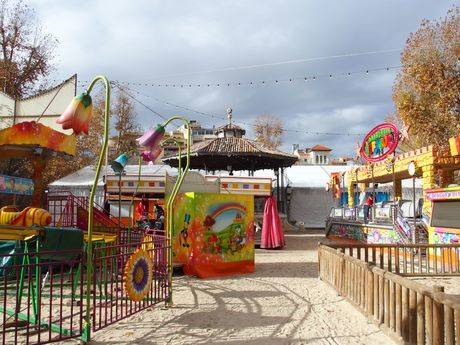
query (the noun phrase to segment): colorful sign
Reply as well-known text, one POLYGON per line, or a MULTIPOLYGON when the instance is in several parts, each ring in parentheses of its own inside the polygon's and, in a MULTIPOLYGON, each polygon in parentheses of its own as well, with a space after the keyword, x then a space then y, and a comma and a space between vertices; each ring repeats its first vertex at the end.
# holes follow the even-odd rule
POLYGON ((378 162, 383 160, 395 151, 398 145, 399 139, 399 132, 396 126, 390 123, 383 123, 373 128, 365 137, 362 145, 360 149, 360 154, 363 159, 369 162, 378 162))
POLYGON ((0 193, 20 195, 33 195, 34 185, 31 179, 16 177, 5 175, 0 175, 0 193))
MULTIPOLYGON (((429 230, 429 244, 456 244, 460 243, 460 229, 456 228, 446 228, 442 227, 430 226, 428 232, 429 230)), ((435 202, 449 202, 449 200, 460 200, 460 187, 456 187, 444 188, 435 189, 426 191, 426 198, 431 201, 431 205, 430 212, 434 212, 434 206, 435 202)))
POLYGON ((174 261, 184 264, 185 273, 203 278, 253 272, 254 268, 254 200, 252 195, 229 195, 191 192, 179 195, 174 205, 174 226, 173 243, 174 261))
POLYGON ((456 199, 460 199, 460 191, 457 187, 456 189, 450 190, 446 189, 442 189, 437 191, 427 191, 426 194, 426 198, 429 200, 443 200, 456 199))

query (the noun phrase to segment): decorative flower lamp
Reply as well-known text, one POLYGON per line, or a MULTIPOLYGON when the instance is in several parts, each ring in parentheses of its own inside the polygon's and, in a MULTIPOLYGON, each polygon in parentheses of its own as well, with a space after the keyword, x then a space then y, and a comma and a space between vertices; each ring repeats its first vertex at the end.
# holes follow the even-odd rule
POLYGON ((120 175, 123 173, 124 169, 127 164, 128 160, 128 156, 126 154, 122 154, 115 159, 115 160, 110 163, 112 170, 116 173, 114 174, 120 175))
POLYGON ((81 95, 75 96, 64 112, 56 121, 56 123, 61 124, 64 130, 73 129, 74 134, 77 135, 83 132, 88 135, 89 129, 89 124, 92 117, 93 112, 93 108, 91 96, 87 93, 81 93, 81 95))
POLYGON ((127 164, 128 160, 128 155, 126 154, 122 154, 115 159, 115 160, 110 163, 111 167, 115 174, 116 176, 117 174, 119 178, 118 185, 118 192, 119 196, 118 201, 118 222, 119 226, 122 226, 121 219, 121 179, 124 169, 127 164))
POLYGON ((136 140, 139 142, 139 145, 151 148, 155 148, 158 147, 165 134, 165 126, 158 124, 156 128, 147 130, 141 137, 136 140))
POLYGON ((99 81, 103 81, 105 88, 104 125, 103 144, 99 156, 94 179, 89 198, 88 209, 87 245, 86 249, 87 259, 86 282, 86 305, 85 324, 83 332, 82 339, 87 342, 90 340, 91 320, 91 298, 92 282, 93 260, 93 238, 94 212, 94 199, 96 192, 101 170, 107 150, 108 145, 109 129, 110 99, 110 83, 105 76, 99 75, 94 78, 89 85, 87 91, 75 97, 62 115, 58 118, 57 123, 62 125, 64 129, 73 129, 75 135, 82 133, 88 134, 89 130, 89 123, 92 116, 92 101, 90 94, 94 86, 99 81))
POLYGON ((159 147, 154 147, 156 148, 152 148, 149 152, 149 150, 143 151, 141 154, 143 161, 148 162, 155 162, 155 161, 160 155, 162 151, 163 150, 159 147))
MULTIPOLYGON (((186 138, 186 165, 182 172, 180 165, 179 167, 180 172, 169 196, 167 200, 166 211, 167 215, 166 224, 166 236, 168 245, 171 245, 172 241, 172 234, 174 229, 173 204, 183 182, 185 176, 189 170, 190 162, 190 157, 191 137, 189 121, 185 118, 178 116, 172 116, 161 125, 157 125, 156 128, 146 131, 141 137, 137 139, 139 145, 149 148, 150 153, 142 153, 146 160, 154 157, 154 149, 158 148, 165 134, 165 129, 168 124, 175 120, 183 122, 187 131, 186 138)), ((168 249, 168 298, 167 303, 172 304, 172 266, 173 254, 171 249, 168 249)), ((179 158, 183 157, 181 152, 179 149, 179 158)), ((169 140, 171 139, 166 139, 165 142, 169 140)))

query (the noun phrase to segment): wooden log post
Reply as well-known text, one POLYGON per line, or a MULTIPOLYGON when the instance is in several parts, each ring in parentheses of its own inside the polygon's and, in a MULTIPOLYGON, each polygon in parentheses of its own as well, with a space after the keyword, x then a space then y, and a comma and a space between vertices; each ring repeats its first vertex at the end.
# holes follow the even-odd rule
MULTIPOLYGON (((434 299, 432 300, 433 306, 433 314, 432 318, 433 326, 433 345, 439 345, 444 344, 444 315, 443 304, 439 303, 434 299)), ((434 286, 433 289, 435 293, 440 292, 444 292, 444 286, 434 286)))
POLYGON ((390 328, 390 286, 389 288, 390 283, 388 279, 384 276, 384 322, 387 327, 390 328))
POLYGON ((395 316, 395 326, 396 332, 398 336, 402 336, 402 326, 401 322, 402 310, 402 301, 401 296, 402 290, 401 285, 397 284, 396 283, 395 292, 395 311, 396 315, 395 316))
MULTIPOLYGON (((454 310, 450 307, 446 305, 444 305, 444 313, 445 331, 444 329, 445 335, 445 344, 448 345, 454 345, 455 343, 455 333, 454 314, 454 310)), ((460 343, 460 339, 458 339, 459 341, 460 343)))
POLYGON ((367 312, 369 317, 372 317, 374 313, 373 308, 374 310, 374 289, 373 274, 370 268, 368 266, 367 271, 367 284, 366 288, 367 306, 367 312))
POLYGON ((460 309, 459 311, 458 309, 454 311, 454 315, 455 331, 455 338, 458 344, 460 341, 460 309))
POLYGON ((364 267, 360 267, 360 305, 362 309, 366 312, 366 296, 367 278, 366 270, 367 271, 364 267))
POLYGON ((377 321, 379 320, 379 278, 377 274, 373 271, 372 270, 373 280, 373 310, 374 320, 377 321))
POLYGON ((417 293, 417 325, 416 329, 417 335, 417 344, 420 345, 424 345, 426 337, 425 336, 425 300, 423 294, 419 293, 417 293))
POLYGON ((426 295, 425 297, 424 295, 425 313, 425 318, 426 338, 426 342, 428 345, 432 345, 433 343, 433 301, 431 296, 426 295))
POLYGON ((395 284, 393 281, 389 281, 389 296, 390 300, 389 305, 389 314, 390 325, 389 323, 390 330, 394 332, 396 328, 395 327, 395 314, 396 316, 395 309, 395 284))
POLYGON ((378 276, 379 284, 379 316, 378 323, 379 325, 384 323, 385 309, 384 311, 385 305, 384 298, 384 277, 381 275, 378 276))
POLYGON ((414 290, 408 289, 409 291, 409 343, 412 344, 416 344, 417 342, 418 312, 417 298, 417 294, 414 290))
POLYGON ((409 341, 409 329, 410 325, 409 314, 409 291, 406 287, 402 287, 401 294, 401 335, 404 341, 409 341))

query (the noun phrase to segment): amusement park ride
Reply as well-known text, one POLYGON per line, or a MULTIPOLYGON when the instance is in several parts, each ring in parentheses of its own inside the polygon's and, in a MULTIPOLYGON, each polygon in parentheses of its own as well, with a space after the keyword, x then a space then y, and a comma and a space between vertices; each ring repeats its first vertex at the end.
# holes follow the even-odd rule
MULTIPOLYGON (((2 343, 45 343, 72 338, 89 341, 90 333, 162 301, 172 303, 170 235, 172 224, 168 223, 166 236, 144 236, 143 232, 121 227, 107 216, 94 202, 94 195, 107 148, 109 127, 110 83, 104 76, 97 76, 88 87, 87 91, 75 97, 56 122, 62 126, 61 130, 46 126, 36 121, 22 121, 0 131, 0 149, 2 159, 15 158, 29 159, 35 168, 32 204, 38 205, 41 195, 40 173, 50 158, 59 155, 70 158, 75 154, 76 136, 82 133, 88 134, 89 122, 92 116, 92 102, 90 94, 95 84, 100 81, 105 85, 105 103, 103 143, 95 173, 94 181, 89 198, 76 197, 70 194, 49 195, 47 199, 48 210, 28 207, 21 211, 14 206, 5 206, 0 211, 1 272, 2 300, 0 307, 3 317, 1 332, 2 343), (74 133, 66 134, 70 129, 74 133)), ((139 139, 150 153, 157 151, 162 137, 161 132, 173 119, 180 119, 188 128, 188 120, 174 116, 156 129, 147 132, 139 139)), ((168 212, 187 171, 187 167, 175 182, 169 201, 168 212)), ((3 176, 10 184, 1 190, 15 194, 15 177, 3 176)), ((60 88, 50 101, 55 100, 60 88)))
POLYGON ((397 128, 392 124, 381 124, 373 129, 366 136, 360 149, 361 156, 368 164, 350 170, 343 177, 338 174, 333 175, 330 183, 334 192, 334 198, 339 200, 345 193, 348 199, 347 206, 333 208, 326 222, 327 237, 335 241, 377 244, 392 243, 409 244, 407 243, 458 244, 460 235, 460 186, 454 184, 454 172, 460 169, 460 158, 459 149, 460 137, 453 138, 443 147, 433 145, 396 155, 395 151, 401 136, 397 128), (365 221, 363 205, 356 205, 356 200, 360 192, 367 191, 369 195, 375 199, 375 185, 382 183, 393 183, 393 200, 376 203, 370 208, 369 217, 370 221, 365 221), (413 179, 413 188, 415 192, 415 178, 422 178, 423 198, 417 202, 414 195, 411 210, 403 210, 404 202, 402 198, 402 179, 413 179))
MULTIPOLYGON (((272 179, 250 177, 244 178, 229 176, 224 178, 187 173, 190 166, 191 137, 189 133, 184 152, 179 149, 177 176, 148 176, 142 173, 141 160, 152 161, 157 157, 164 139, 165 127, 173 120, 183 121, 186 129, 190 130, 188 120, 182 117, 175 116, 147 131, 137 141, 147 150, 141 153, 127 152, 111 163, 114 175, 106 174, 105 189, 108 201, 130 200, 129 220, 112 218, 105 209, 93 202, 108 144, 110 96, 110 82, 103 76, 96 76, 85 93, 75 96, 68 107, 58 110, 61 114, 55 124, 46 119, 46 125, 39 122, 41 117, 16 123, 0 131, 0 151, 2 159, 17 158, 29 159, 34 169, 32 180, 0 175, 0 193, 32 196, 30 206, 21 210, 15 205, 6 205, 0 209, 0 309, 3 319, 0 336, 2 344, 23 342, 40 344, 76 338, 88 343, 92 333, 150 306, 163 302, 170 306, 172 302, 172 262, 183 264, 186 273, 204 277, 252 272, 254 267, 254 198, 264 198, 272 194, 272 179), (104 136, 89 197, 75 196, 68 192, 46 193, 45 209, 39 207, 43 191, 41 174, 50 158, 58 156, 71 159, 76 151, 76 135, 88 134, 92 110, 91 92, 96 82, 103 82, 105 90, 104 136), (135 212, 146 199, 148 212, 156 204, 166 205, 166 228, 164 232, 151 231, 134 226, 140 215, 135 212), (139 169, 136 175, 123 174, 128 155, 139 154, 139 169), (198 175, 203 188, 198 188, 198 175)), ((55 88, 48 104, 62 101, 55 88)), ((293 160, 290 156, 278 155, 281 160, 293 160)), ((276 153, 271 153, 267 157, 276 157, 276 153)))

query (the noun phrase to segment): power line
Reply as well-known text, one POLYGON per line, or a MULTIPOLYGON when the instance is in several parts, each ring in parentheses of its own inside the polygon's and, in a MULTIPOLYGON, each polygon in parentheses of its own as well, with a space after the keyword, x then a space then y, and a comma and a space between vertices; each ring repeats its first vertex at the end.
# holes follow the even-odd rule
POLYGON ((192 72, 188 72, 166 75, 160 77, 165 78, 197 74, 201 74, 221 72, 231 71, 246 70, 264 67, 268 67, 284 65, 289 64, 320 61, 348 57, 353 57, 385 53, 396 52, 401 52, 401 49, 396 49, 379 50, 351 53, 342 54, 317 57, 306 58, 281 61, 269 63, 248 65, 230 67, 219 69, 196 71, 192 72))
POLYGON ((149 106, 145 104, 130 94, 126 89, 122 87, 116 82, 111 82, 111 84, 118 88, 118 89, 124 93, 129 97, 140 104, 153 113, 158 116, 162 119, 166 121, 167 119, 167 118, 153 109, 149 106))
MULTIPOLYGON (((117 88, 124 93, 129 97, 140 104, 153 113, 158 116, 165 121, 168 119, 163 115, 159 113, 146 104, 139 100, 131 94, 124 88, 119 85, 115 82, 111 82, 111 85, 115 86, 117 88)), ((177 125, 176 123, 176 131, 181 125, 182 124, 177 125)), ((133 91, 137 92, 136 90, 133 91)))
MULTIPOLYGON (((152 96, 148 95, 142 93, 137 90, 132 90, 136 93, 141 96, 149 98, 159 103, 162 103, 166 105, 195 113, 205 117, 209 117, 213 118, 227 121, 227 116, 222 116, 216 115, 209 113, 196 110, 188 106, 184 106, 175 104, 168 101, 162 100, 152 96)), ((310 131, 295 129, 283 129, 283 131, 290 132, 303 133, 313 135, 338 136, 363 136, 363 133, 348 133, 326 132, 310 131)), ((247 126, 254 126, 254 124, 242 121, 232 121, 235 123, 247 126)))

